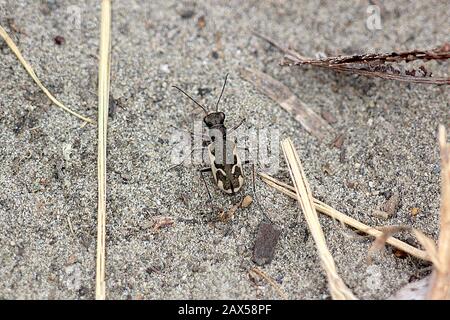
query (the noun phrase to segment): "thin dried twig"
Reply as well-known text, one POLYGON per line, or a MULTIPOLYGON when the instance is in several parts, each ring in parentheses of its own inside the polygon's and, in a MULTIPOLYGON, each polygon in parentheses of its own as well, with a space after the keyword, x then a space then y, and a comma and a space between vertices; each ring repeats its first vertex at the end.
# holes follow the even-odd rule
MULTIPOLYGON (((417 229, 407 226, 399 226, 385 226, 376 228, 382 233, 376 237, 376 238, 368 252, 368 263, 371 264, 373 254, 381 250, 386 244, 388 239, 390 238, 396 233, 403 231, 407 231, 412 233, 423 247, 426 254, 427 260, 433 263, 437 268, 439 264, 437 257, 437 249, 434 240, 427 236, 421 231, 417 229)), ((407 252, 402 250, 400 251, 407 252)))
POLYGON ((294 95, 288 87, 266 74, 256 70, 245 68, 241 68, 240 73, 241 77, 250 82, 260 91, 276 102, 284 109, 288 112, 310 133, 320 140, 324 139, 327 132, 331 132, 333 130, 325 120, 317 114, 294 95))
POLYGON ((436 268, 440 268, 440 264, 438 255, 437 254, 437 249, 435 241, 427 236, 422 232, 420 230, 412 228, 412 232, 413 234, 420 243, 424 248, 430 260, 436 268))
POLYGON ((367 257, 368 264, 372 264, 372 258, 375 253, 380 251, 384 247, 386 242, 387 242, 387 239, 391 237, 396 233, 401 231, 408 230, 408 228, 404 226, 384 226, 386 227, 382 227, 376 228, 382 233, 378 236, 377 236, 368 251, 368 259, 367 257))
POLYGON ((94 123, 94 121, 88 118, 83 116, 72 110, 67 107, 55 98, 41 82, 30 65, 23 57, 19 49, 14 42, 7 33, 1 25, 0 28, 0 35, 4 40, 16 56, 22 65, 38 86, 47 96, 52 102, 60 108, 69 113, 79 118, 80 119, 89 123, 94 123))
POLYGON ((99 73, 98 97, 99 101, 98 118, 98 216, 97 239, 97 259, 96 282, 96 299, 103 300, 106 298, 105 282, 105 264, 106 248, 105 244, 106 232, 106 156, 107 126, 109 102, 110 82, 110 59, 111 37, 111 4, 110 0, 102 0, 101 7, 101 24, 99 73))
POLYGON ((416 60, 421 60, 425 61, 432 60, 445 60, 450 59, 450 44, 446 43, 441 46, 431 50, 416 50, 400 52, 360 54, 356 55, 329 57, 318 59, 309 58, 303 56, 294 50, 283 45, 268 37, 256 32, 252 32, 257 36, 263 39, 279 49, 286 55, 281 63, 282 66, 305 65, 310 65, 329 69, 340 72, 346 72, 371 77, 375 77, 392 80, 407 82, 430 84, 450 84, 450 78, 440 77, 431 77, 431 73, 426 70, 424 65, 416 69, 406 70, 401 70, 395 64, 403 61, 408 62, 416 60))
POLYGON ((439 262, 439 267, 434 269, 431 282, 430 289, 428 296, 431 299, 450 299, 450 144, 447 143, 447 134, 444 126, 440 125, 439 128, 439 139, 441 162, 441 197, 440 220, 440 231, 437 252, 437 258, 439 262))
POLYGON ((71 220, 69 216, 67 216, 67 220, 70 232, 71 232, 71 234, 75 236, 75 235, 72 225, 71 220))
POLYGON ((333 299, 346 300, 354 300, 356 298, 337 273, 336 267, 332 256, 328 249, 324 235, 318 218, 310 189, 301 163, 298 155, 290 139, 289 138, 282 141, 282 147, 295 189, 297 199, 301 207, 311 233, 315 241, 319 256, 323 267, 327 275, 330 292, 333 299))
MULTIPOLYGON (((450 146, 446 142, 446 134, 444 126, 439 126, 439 140, 441 155, 441 173, 442 177, 441 198, 441 227, 439 239, 439 246, 437 246, 433 239, 429 238, 419 230, 411 228, 406 228, 410 230, 425 249, 430 261, 433 263, 433 273, 430 278, 430 283, 428 291, 427 296, 430 299, 442 300, 446 299, 450 299, 450 146)), ((405 229, 405 228, 389 227, 383 230, 383 235, 377 238, 371 249, 376 250, 383 246, 386 239, 396 232, 405 229)))
POLYGON ((161 228, 166 227, 173 225, 175 221, 174 220, 172 217, 164 216, 156 216, 158 217, 154 217, 154 223, 152 227, 152 231, 156 233, 160 231, 161 228))
POLYGON ((279 295, 282 299, 288 299, 288 296, 273 279, 257 267, 253 267, 250 271, 252 273, 254 273, 268 282, 274 289, 279 295))
POLYGON ((382 53, 373 53, 350 55, 346 55, 334 57, 327 57, 319 59, 306 59, 302 57, 299 59, 299 63, 308 64, 332 65, 375 62, 379 63, 392 62, 403 62, 401 61, 409 62, 417 60, 446 60, 450 58, 450 44, 446 42, 446 44, 428 51, 420 50, 416 50, 400 52, 382 53))
MULTIPOLYGON (((338 211, 317 199, 313 199, 316 210, 352 227, 369 235, 376 237, 382 236, 382 231, 367 225, 338 211)), ((425 251, 419 249, 414 247, 391 236, 386 239, 386 243, 387 243, 411 255, 423 260, 430 261, 430 259, 425 251)), ((296 193, 293 187, 278 180, 264 173, 259 173, 263 181, 272 187, 278 190, 292 198, 297 199, 296 193)))
POLYGON ((437 254, 437 249, 436 244, 433 239, 427 236, 421 231, 417 229, 405 226, 386 226, 377 228, 383 233, 381 235, 376 237, 376 239, 369 250, 368 262, 371 263, 372 255, 383 248, 388 238, 392 236, 396 233, 402 231, 408 231, 412 233, 424 248, 428 258, 433 264, 435 268, 440 269, 440 265, 439 258, 437 254))

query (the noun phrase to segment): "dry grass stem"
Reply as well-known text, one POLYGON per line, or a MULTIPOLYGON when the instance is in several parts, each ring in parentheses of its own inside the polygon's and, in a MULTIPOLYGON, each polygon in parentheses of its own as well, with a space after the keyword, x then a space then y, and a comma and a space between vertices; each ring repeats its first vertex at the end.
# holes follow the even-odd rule
POLYGON ((440 220, 440 231, 438 243, 437 254, 438 265, 435 264, 428 296, 431 299, 450 299, 450 144, 447 143, 447 135, 444 126, 440 125, 439 130, 438 137, 440 149, 441 163, 441 197, 440 220))
POLYGON ((279 104, 282 108, 288 112, 311 134, 321 140, 323 140, 328 132, 332 133, 333 129, 329 125, 323 118, 318 115, 310 108, 294 95, 290 89, 282 83, 274 79, 268 75, 257 70, 242 68, 240 72, 241 77, 252 84, 261 92, 279 104))
POLYGON ((39 87, 55 105, 67 112, 79 118, 80 119, 89 123, 94 123, 94 121, 75 112, 67 107, 55 98, 41 82, 30 65, 23 57, 20 51, 14 42, 9 36, 2 26, 0 26, 0 35, 4 40, 16 56, 25 69, 39 87))
POLYGON ((103 300, 106 298, 105 282, 105 260, 106 250, 105 246, 106 230, 106 156, 107 126, 109 102, 110 80, 110 59, 111 37, 111 4, 110 0, 102 0, 101 7, 101 23, 100 46, 99 74, 98 93, 98 180, 98 216, 97 239, 97 257, 96 280, 96 299, 103 300))
POLYGON ((377 236, 368 251, 368 259, 367 257, 368 264, 371 264, 373 255, 383 249, 388 238, 392 237, 395 233, 406 230, 408 230, 408 228, 407 227, 399 226, 387 226, 385 227, 379 227, 378 230, 381 231, 381 235, 377 236))
POLYGON ((428 256, 430 261, 433 263, 436 268, 439 268, 439 261, 437 253, 437 248, 436 244, 433 239, 432 239, 427 236, 421 231, 417 229, 412 229, 413 234, 419 242, 424 248, 428 256))
POLYGON ((288 299, 288 296, 273 279, 257 267, 253 267, 249 272, 257 275, 262 278, 269 283, 282 299, 288 299))
MULTIPOLYGON (((314 204, 317 211, 327 215, 341 222, 367 234, 376 237, 381 237, 383 232, 375 228, 369 226, 357 220, 342 213, 322 202, 314 198, 314 204)), ((391 236, 386 239, 386 243, 387 243, 407 253, 420 259, 430 261, 430 259, 425 251, 421 250, 410 245, 391 236)), ((278 190, 292 198, 297 199, 296 193, 293 187, 278 180, 264 173, 259 173, 263 181, 272 187, 278 190)))
POLYGON ((295 189, 297 199, 301 207, 311 233, 315 242, 322 265, 327 275, 330 292, 333 299, 344 300, 354 300, 356 298, 337 273, 336 267, 332 256, 328 249, 324 235, 320 224, 311 192, 301 163, 298 155, 290 139, 289 138, 282 141, 282 147, 295 189))
POLYGON ((69 228, 70 231, 73 236, 75 236, 75 235, 72 225, 71 220, 69 216, 67 216, 67 220, 69 228))

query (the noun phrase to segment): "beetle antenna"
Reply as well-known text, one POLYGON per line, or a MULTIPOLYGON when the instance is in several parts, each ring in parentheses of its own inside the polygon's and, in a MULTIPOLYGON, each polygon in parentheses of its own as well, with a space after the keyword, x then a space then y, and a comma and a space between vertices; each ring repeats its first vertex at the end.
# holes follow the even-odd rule
POLYGON ((216 104, 216 113, 218 110, 218 106, 222 96, 227 82, 228 74, 228 72, 225 77, 225 79, 222 89, 221 93, 218 100, 216 104))
POLYGON ((172 87, 177 89, 181 92, 191 100, 205 112, 205 114, 209 114, 208 113, 207 109, 196 101, 183 90, 182 89, 178 87, 173 85, 172 87))

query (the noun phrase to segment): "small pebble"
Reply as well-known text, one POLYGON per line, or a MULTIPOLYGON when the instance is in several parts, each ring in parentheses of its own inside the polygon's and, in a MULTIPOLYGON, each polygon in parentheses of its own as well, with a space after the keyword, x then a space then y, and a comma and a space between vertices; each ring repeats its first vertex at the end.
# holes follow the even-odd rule
POLYGON ((185 9, 180 12, 180 17, 184 19, 188 19, 193 17, 195 13, 195 11, 191 9, 185 9))
POLYGON ((380 209, 388 214, 388 216, 392 216, 397 212, 399 205, 400 201, 400 197, 398 193, 396 191, 382 206, 380 209))
POLYGON ((213 50, 211 54, 212 54, 212 56, 214 59, 218 59, 219 57, 219 55, 217 51, 215 50, 213 50))
POLYGON ((63 45, 65 42, 65 38, 63 36, 59 36, 59 35, 55 37, 54 40, 55 44, 59 45, 63 45))
POLYGON ((241 208, 247 208, 253 201, 252 197, 248 195, 246 195, 242 201, 241 204, 241 208))
POLYGON ((170 73, 170 70, 168 65, 166 64, 164 64, 160 66, 160 71, 162 71, 162 72, 167 74, 170 73))

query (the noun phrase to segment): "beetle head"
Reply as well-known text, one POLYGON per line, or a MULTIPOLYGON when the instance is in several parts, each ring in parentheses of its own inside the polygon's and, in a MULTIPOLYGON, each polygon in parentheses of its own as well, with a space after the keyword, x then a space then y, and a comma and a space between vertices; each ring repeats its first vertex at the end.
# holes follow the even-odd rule
POLYGON ((218 125, 224 125, 225 115, 223 112, 213 112, 211 113, 210 113, 204 117, 204 122, 208 128, 211 128, 218 125))

